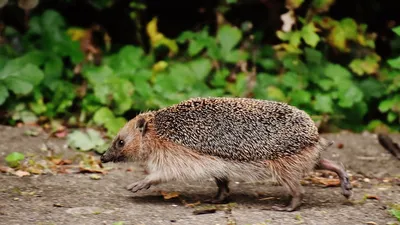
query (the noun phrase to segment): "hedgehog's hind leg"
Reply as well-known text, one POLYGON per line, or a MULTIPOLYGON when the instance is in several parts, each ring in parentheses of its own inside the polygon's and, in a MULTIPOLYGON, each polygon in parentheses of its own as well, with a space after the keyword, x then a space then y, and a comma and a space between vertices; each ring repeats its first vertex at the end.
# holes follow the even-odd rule
POLYGON ((349 180, 348 174, 345 172, 344 168, 329 160, 325 159, 320 159, 316 167, 318 169, 323 169, 335 172, 338 176, 340 180, 341 185, 342 193, 346 198, 349 198, 352 194, 351 189, 352 191, 352 186, 349 180))
POLYGON ((224 177, 223 178, 219 178, 215 177, 215 181, 218 187, 218 191, 216 195, 213 199, 208 200, 204 201, 207 203, 218 204, 226 203, 229 202, 229 185, 228 187, 229 182, 228 178, 224 177))
POLYGON ((302 186, 301 185, 299 180, 290 180, 283 178, 280 182, 289 192, 292 198, 290 202, 287 206, 279 206, 277 205, 272 207, 273 210, 282 211, 294 211, 302 204, 302 200, 304 195, 304 190, 302 186))

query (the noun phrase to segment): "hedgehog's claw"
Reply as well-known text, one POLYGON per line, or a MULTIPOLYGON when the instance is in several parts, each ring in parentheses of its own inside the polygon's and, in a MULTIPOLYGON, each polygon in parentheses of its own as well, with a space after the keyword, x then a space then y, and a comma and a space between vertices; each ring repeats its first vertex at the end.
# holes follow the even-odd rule
POLYGON ((126 187, 126 188, 134 193, 138 191, 143 189, 147 189, 150 188, 151 185, 152 184, 144 180, 142 180, 131 184, 126 187))

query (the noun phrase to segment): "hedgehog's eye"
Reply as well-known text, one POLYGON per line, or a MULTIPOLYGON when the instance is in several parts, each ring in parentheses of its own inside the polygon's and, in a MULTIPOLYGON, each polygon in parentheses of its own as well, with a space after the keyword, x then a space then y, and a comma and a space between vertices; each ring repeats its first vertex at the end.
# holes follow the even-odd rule
POLYGON ((117 142, 117 146, 120 148, 124 146, 125 142, 123 140, 120 140, 117 142))

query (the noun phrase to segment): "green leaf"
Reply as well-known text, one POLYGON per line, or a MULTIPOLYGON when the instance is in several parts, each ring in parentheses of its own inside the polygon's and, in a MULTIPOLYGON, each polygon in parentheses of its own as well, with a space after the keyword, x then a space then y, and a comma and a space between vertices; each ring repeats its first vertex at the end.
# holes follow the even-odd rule
POLYGON ((400 26, 396 26, 398 27, 395 27, 392 29, 394 33, 395 32, 399 37, 400 35, 400 26))
POLYGON ((330 33, 328 37, 328 41, 335 47, 344 52, 346 52, 350 51, 350 50, 347 45, 347 41, 350 40, 357 41, 358 34, 357 29, 357 25, 355 21, 353 19, 349 18, 345 18, 338 22, 334 23, 334 26, 330 33))
POLYGON ((43 14, 41 18, 42 18, 42 23, 45 29, 51 30, 53 29, 57 29, 65 26, 65 22, 63 16, 62 18, 61 14, 54 10, 46 10, 43 14))
POLYGON ((390 208, 390 212, 396 219, 397 217, 397 219, 400 223, 400 209, 398 209, 392 208, 391 210, 390 208))
POLYGON ((367 100, 371 98, 380 98, 385 93, 385 89, 383 84, 378 81, 374 78, 369 78, 365 80, 362 80, 359 85, 360 88, 363 92, 364 96, 367 100))
POLYGON ((113 98, 113 100, 116 104, 115 113, 117 115, 121 115, 130 109, 133 103, 133 101, 131 97, 134 91, 134 87, 133 87, 132 83, 127 80, 115 78, 113 79, 108 80, 113 98))
POLYGON ((282 83, 283 85, 292 89, 302 89, 306 87, 308 85, 304 82, 304 78, 303 77, 298 75, 297 73, 289 71, 284 74, 282 78, 282 83))
POLYGON ((189 66, 194 73, 197 77, 200 82, 204 82, 206 80, 204 80, 209 74, 212 68, 212 66, 211 61, 205 58, 201 58, 190 62, 189 65, 189 66))
POLYGON ((247 82, 246 75, 243 73, 239 73, 236 77, 236 82, 234 83, 227 83, 227 88, 230 93, 234 96, 238 97, 242 97, 245 92, 247 88, 247 82))
POLYGON ((113 136, 117 134, 122 127, 127 123, 126 119, 122 117, 116 117, 118 118, 114 118, 108 121, 107 122, 105 125, 107 132, 109 136, 113 136))
POLYGON ((303 27, 301 31, 301 35, 304 40, 306 43, 306 44, 310 45, 310 46, 315 48, 318 43, 320 39, 320 38, 316 33, 316 29, 313 23, 309 23, 303 27))
POLYGON ((316 9, 317 9, 318 12, 324 12, 328 11, 330 7, 335 1, 336 0, 313 0, 312 2, 312 6, 316 9))
POLYGON ((387 115, 387 119, 389 123, 391 123, 396 119, 398 115, 397 114, 393 112, 389 112, 387 115))
POLYGON ((196 40, 191 40, 188 47, 188 51, 189 55, 193 57, 193 56, 197 55, 200 51, 204 49, 205 45, 203 43, 196 40))
POLYGON ((2 105, 8 97, 9 95, 8 91, 5 85, 1 83, 0 84, 0 105, 2 105))
POLYGON ((305 55, 307 62, 315 64, 321 64, 323 57, 322 53, 319 51, 312 48, 306 47, 305 50, 305 55))
POLYGON ((103 140, 98 132, 92 129, 88 129, 87 133, 82 132, 77 130, 68 135, 67 140, 68 145, 73 148, 77 149, 81 151, 88 151, 93 150, 97 147, 104 145, 104 140, 103 140))
POLYGON ((400 57, 396 57, 398 58, 390 59, 387 61, 390 66, 395 69, 400 69, 400 57))
POLYGON ((294 32, 290 32, 289 43, 297 48, 300 45, 301 41, 302 33, 300 31, 296 31, 294 32))
POLYGON ((303 0, 289 0, 287 1, 286 2, 286 7, 290 9, 296 9, 305 1, 303 0))
POLYGON ((273 59, 271 58, 263 58, 258 60, 258 64, 264 68, 262 69, 269 70, 273 70, 277 68, 279 64, 273 59))
POLYGON ((340 21, 340 25, 346 35, 346 37, 349 39, 354 40, 356 39, 358 35, 357 30, 357 24, 354 19, 350 18, 345 18, 340 21))
POLYGON ((356 103, 361 101, 363 98, 363 94, 362 92, 357 86, 353 85, 349 87, 344 89, 340 89, 339 94, 339 103, 338 101, 339 106, 346 108, 351 107, 356 103))
POLYGON ((247 60, 249 56, 250 55, 246 52, 239 49, 228 52, 225 56, 225 61, 231 63, 236 63, 242 60, 247 60))
POLYGON ((390 110, 395 104, 395 99, 393 98, 389 99, 386 99, 379 104, 378 108, 380 112, 386 112, 390 110))
POLYGON ((8 154, 5 159, 5 160, 9 166, 14 168, 15 167, 19 166, 20 162, 20 161, 24 160, 25 157, 24 154, 17 152, 13 152, 9 154, 8 154))
POLYGON ((225 56, 239 43, 242 37, 242 32, 238 28, 227 25, 224 25, 218 30, 217 35, 217 39, 219 43, 221 46, 222 55, 225 56))
POLYGON ((331 98, 329 95, 321 94, 317 94, 315 97, 314 108, 316 111, 324 113, 332 113, 333 111, 333 103, 331 98))
POLYGON ((324 72, 326 76, 330 78, 337 84, 342 84, 340 83, 344 80, 349 80, 351 77, 351 73, 345 68, 337 64, 330 64, 327 66, 326 67, 324 72))
POLYGON ((289 93, 289 98, 291 99, 290 103, 296 106, 299 106, 303 104, 307 104, 310 103, 311 99, 311 95, 309 92, 302 90, 296 90, 289 93))
POLYGON ((213 85, 217 87, 225 87, 226 83, 226 79, 229 75, 229 70, 225 68, 216 71, 214 76, 211 82, 212 84, 213 85))
POLYGON ((96 112, 93 117, 93 121, 98 125, 103 125, 107 123, 107 122, 115 117, 112 111, 107 107, 103 107, 96 111, 96 112))
POLYGON ((296 56, 289 55, 291 56, 288 56, 283 59, 283 63, 284 67, 293 71, 301 75, 309 74, 308 73, 309 71, 305 64, 296 56))
POLYGON ((362 59, 354 59, 349 65, 349 66, 352 70, 354 72, 359 75, 368 74, 372 74, 376 73, 379 68, 379 63, 381 59, 379 55, 375 54, 371 54, 362 59))
POLYGON ((267 89, 267 93, 268 99, 272 100, 281 101, 286 101, 286 98, 284 93, 280 88, 273 86, 269 86, 267 89))
POLYGON ((37 122, 38 118, 37 117, 34 113, 30 111, 25 110, 21 112, 19 112, 19 116, 23 123, 33 123, 37 122))
POLYGON ((7 63, 5 68, 0 73, 0 82, 3 81, 9 89, 13 91, 16 94, 20 94, 24 95, 30 93, 33 89, 34 86, 40 83, 44 76, 42 71, 36 66, 31 64, 25 65, 21 65, 22 67, 18 68, 14 68, 15 65, 10 66, 10 63, 7 63))
POLYGON ((55 56, 48 58, 46 62, 45 63, 45 67, 44 72, 46 75, 45 79, 46 78, 50 77, 53 78, 60 78, 64 66, 61 57, 55 56))
POLYGON ((91 142, 95 144, 95 146, 100 146, 105 144, 105 142, 100 135, 100 133, 99 132, 92 129, 88 129, 87 132, 89 138, 91 142))

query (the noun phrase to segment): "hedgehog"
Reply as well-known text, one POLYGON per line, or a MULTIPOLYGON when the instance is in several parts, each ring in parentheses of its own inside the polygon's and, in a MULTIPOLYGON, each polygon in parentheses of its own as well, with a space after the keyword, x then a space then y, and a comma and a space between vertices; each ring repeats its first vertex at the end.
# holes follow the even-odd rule
POLYGON ((120 129, 107 150, 100 158, 102 163, 113 162, 136 162, 142 164, 148 172, 147 176, 142 180, 129 184, 126 188, 133 192, 149 188, 153 185, 175 180, 195 179, 214 179, 218 188, 217 194, 208 202, 217 204, 229 202, 229 181, 236 178, 253 182, 272 178, 284 187, 291 196, 291 200, 285 205, 275 205, 271 208, 278 211, 296 211, 302 203, 304 190, 300 182, 304 175, 314 169, 323 169, 335 172, 339 177, 343 196, 349 198, 352 194, 352 187, 348 176, 343 167, 321 156, 321 152, 334 143, 327 140, 319 135, 319 131, 311 117, 304 111, 283 102, 250 98, 228 97, 195 97, 158 110, 144 112, 139 114, 130 120, 120 129))

